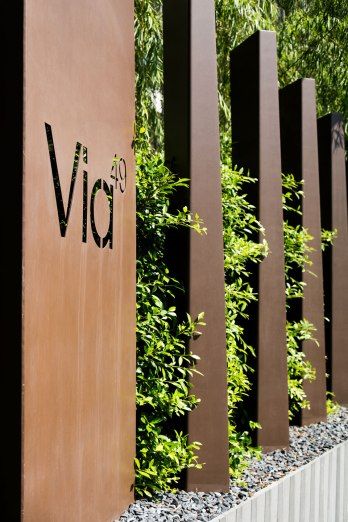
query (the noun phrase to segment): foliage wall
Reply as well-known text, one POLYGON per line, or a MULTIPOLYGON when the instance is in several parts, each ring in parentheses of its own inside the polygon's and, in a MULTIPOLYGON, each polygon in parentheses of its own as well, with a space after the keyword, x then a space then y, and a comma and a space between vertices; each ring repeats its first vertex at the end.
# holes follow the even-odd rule
MULTIPOLYGON (((197 356, 188 352, 186 342, 198 325, 189 316, 186 322, 179 322, 176 315, 174 294, 181 284, 172 278, 165 263, 163 246, 167 231, 172 227, 193 227, 200 234, 205 226, 186 209, 169 210, 169 203, 175 190, 187 182, 172 176, 163 163, 162 85, 163 81, 161 0, 135 0, 135 28, 137 85, 137 210, 138 260, 137 301, 138 326, 137 339, 138 366, 137 371, 137 397, 138 419, 136 470, 138 495, 146 495, 175 487, 183 469, 197 465, 197 444, 189 445, 186 434, 178 429, 181 419, 198 404, 199 399, 193 395, 188 383, 197 356)), ((347 43, 348 5, 340 0, 215 0, 216 10, 220 116, 226 291, 227 356, 229 385, 229 429, 231 474, 238 474, 245 465, 247 458, 255 453, 251 446, 250 431, 239 433, 236 427, 236 417, 250 388, 250 360, 255 350, 245 342, 243 326, 248 319, 248 306, 258 298, 250 284, 250 270, 267 255, 267 233, 257 221, 254 208, 249 204, 245 195, 246 184, 257 182, 241 171, 232 168, 229 96, 230 82, 228 60, 230 50, 258 29, 277 30, 279 57, 279 79, 281 87, 301 77, 315 77, 317 83, 319 116, 333 110, 342 111, 348 121, 348 47, 347 43), (254 241, 256 231, 260 236, 259 242, 254 241)), ((289 175, 284 180, 284 232, 286 252, 287 304, 289 308, 294 294, 301 296, 301 285, 294 275, 298 269, 306 269, 311 239, 306 230, 289 226, 288 213, 300 211, 296 200, 301 189, 289 175)), ((315 327, 304 320, 299 323, 287 323, 290 415, 309 405, 303 391, 303 380, 315 378, 315 372, 299 349, 301 340, 311 338, 315 343, 315 327)), ((253 419, 249 419, 251 430, 255 427, 253 419)))
POLYGON ((187 342, 203 318, 193 321, 188 317, 185 322, 178 322, 175 305, 174 293, 181 290, 179 282, 172 278, 165 263, 164 254, 164 245, 166 233, 173 227, 191 227, 198 233, 204 232, 197 217, 193 218, 187 209, 170 212, 168 208, 170 197, 178 187, 185 185, 184 181, 176 178, 163 164, 163 159, 161 154, 147 148, 146 144, 139 139, 137 146, 137 433, 136 486, 138 495, 151 496, 153 491, 170 490, 178 481, 182 470, 190 466, 197 465, 195 452, 200 444, 189 444, 186 434, 175 427, 178 419, 194 408, 199 401, 190 391, 189 380, 196 357, 187 350, 187 342))

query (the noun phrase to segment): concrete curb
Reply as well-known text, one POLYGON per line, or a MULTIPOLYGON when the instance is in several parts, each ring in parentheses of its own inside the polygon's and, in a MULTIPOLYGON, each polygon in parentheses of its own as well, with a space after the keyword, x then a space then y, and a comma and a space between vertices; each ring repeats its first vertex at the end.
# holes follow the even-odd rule
POLYGON ((273 484, 257 492, 249 499, 212 520, 211 522, 348 522, 348 441, 345 441, 322 455, 306 465, 287 475, 273 484))

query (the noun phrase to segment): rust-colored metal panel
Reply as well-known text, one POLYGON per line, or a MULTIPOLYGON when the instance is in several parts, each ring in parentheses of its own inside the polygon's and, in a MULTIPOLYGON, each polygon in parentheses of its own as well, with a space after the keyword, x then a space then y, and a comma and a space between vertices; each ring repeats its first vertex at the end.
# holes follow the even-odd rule
POLYGON ((280 90, 281 137, 282 141, 282 171, 288 173, 292 173, 298 181, 304 179, 304 192, 305 196, 302 201, 302 224, 314 238, 310 245, 315 249, 309 256, 312 263, 310 271, 316 274, 316 278, 307 271, 303 274, 304 290, 304 299, 299 302, 294 318, 298 320, 302 317, 314 324, 316 329, 315 336, 319 343, 319 347, 311 341, 303 342, 302 348, 306 356, 316 370, 316 380, 311 383, 305 383, 304 388, 311 405, 310 410, 304 409, 299 420, 303 425, 326 420, 325 342, 323 306, 323 277, 321 241, 320 197, 319 182, 318 149, 315 88, 315 83, 313 79, 302 79, 280 90))
POLYGON ((111 522, 133 500, 133 461, 135 449, 135 194, 134 161, 132 148, 134 113, 134 61, 133 2, 128 0, 68 1, 26 0, 24 23, 24 112, 23 243, 23 516, 23 522, 111 522))
POLYGON ((284 246, 282 224, 282 200, 279 113, 277 74, 276 34, 268 31, 259 31, 231 52, 231 86, 233 163, 250 171, 251 176, 258 178, 258 183, 251 186, 249 196, 256 207, 258 217, 265 229, 270 252, 268 256, 255 270, 253 283, 259 297, 258 302, 249 312, 250 319, 245 326, 246 332, 251 343, 256 347, 257 355, 256 377, 250 402, 250 414, 253 410, 257 420, 262 426, 257 435, 257 442, 266 451, 289 446, 286 342, 285 319, 286 321, 284 266, 284 246))
POLYGON ((322 226, 326 229, 337 229, 338 235, 332 248, 328 248, 324 255, 324 300, 325 314, 331 321, 325 323, 325 336, 326 344, 328 380, 329 388, 335 395, 336 400, 341 404, 348 405, 348 323, 347 319, 348 301, 348 228, 347 197, 344 128, 342 116, 337 113, 326 115, 318 120, 319 169, 320 177, 322 226))
POLYGON ((192 212, 198 212, 208 230, 207 236, 199 236, 193 231, 173 239, 170 262, 178 277, 185 282, 188 298, 181 301, 181 312, 188 310, 193 318, 204 310, 206 326, 201 337, 191 342, 190 348, 201 357, 197 368, 204 376, 195 375, 193 379, 193 392, 202 400, 197 409, 188 415, 188 428, 190 441, 201 441, 200 461, 205 463, 202 470, 189 469, 186 486, 190 490, 211 491, 227 491, 229 485, 228 458, 227 383, 224 280, 221 191, 219 145, 218 104, 214 0, 165 0, 164 5, 164 54, 165 88, 164 93, 166 158, 175 172, 182 176, 190 179, 190 189, 179 193, 177 203, 181 206, 187 202, 192 212))

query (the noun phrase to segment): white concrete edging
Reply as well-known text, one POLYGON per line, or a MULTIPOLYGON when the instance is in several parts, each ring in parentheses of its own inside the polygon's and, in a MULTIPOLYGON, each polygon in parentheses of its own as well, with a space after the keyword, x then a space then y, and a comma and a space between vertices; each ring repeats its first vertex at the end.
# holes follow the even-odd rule
POLYGON ((212 520, 211 522, 348 522, 348 440, 318 457, 308 464, 290 473, 271 485, 259 491, 242 503, 212 520))

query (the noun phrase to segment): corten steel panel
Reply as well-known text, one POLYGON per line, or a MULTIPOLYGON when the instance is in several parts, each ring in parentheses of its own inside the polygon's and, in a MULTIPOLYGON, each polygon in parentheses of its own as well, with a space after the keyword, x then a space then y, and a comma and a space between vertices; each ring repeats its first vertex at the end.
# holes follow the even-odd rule
POLYGON ((197 368, 205 376, 193 376, 193 392, 202 400, 197 409, 188 415, 188 429, 190 441, 201 441, 200 461, 206 463, 202 470, 188 470, 186 485, 188 489, 205 491, 228 490, 229 481, 228 462, 227 383, 223 249, 221 192, 219 148, 218 103, 214 4, 213 0, 165 0, 164 5, 164 63, 165 79, 164 102, 166 158, 175 172, 190 179, 190 189, 180 193, 176 202, 180 207, 187 203, 192 212, 198 212, 208 230, 207 236, 199 236, 194 231, 177 236, 171 250, 170 262, 174 271, 185 283, 187 294, 180 304, 181 312, 188 310, 193 318, 204 310, 206 326, 200 338, 190 343, 190 349, 201 357, 197 368))
POLYGON ((304 192, 305 196, 302 200, 302 218, 298 217, 299 222, 305 227, 314 238, 310 245, 315 249, 309 256, 312 263, 310 270, 316 277, 308 272, 302 274, 305 285, 304 292, 304 299, 299 302, 293 318, 298 320, 302 317, 313 323, 316 329, 315 337, 319 343, 319 348, 313 341, 305 341, 302 345, 303 352, 316 370, 316 379, 313 383, 304 382, 304 388, 311 405, 310 410, 306 409, 302 411, 299 421, 304 425, 325 420, 326 416, 325 336, 324 331, 323 290, 323 276, 321 242, 320 198, 319 179, 316 109, 315 83, 313 79, 302 79, 280 90, 281 137, 282 141, 282 170, 286 173, 292 173, 297 180, 304 180, 304 192))
POLYGON ((61 1, 27 0, 25 4, 24 33, 24 99, 23 256, 23 522, 111 522, 132 501, 133 463, 135 448, 135 198, 134 165, 132 146, 134 114, 134 49, 132 1, 88 0, 61 1), (112 165, 115 153, 124 158, 128 168, 126 188, 119 169, 113 180, 112 165), (94 235, 103 237, 110 229, 113 225, 112 246, 109 240, 103 249, 95 243, 94 235), (106 181, 101 191, 95 183, 100 178, 106 181), (72 178, 74 156, 76 160, 76 171, 72 178), (69 192, 71 197, 70 215, 68 210, 69 192), (95 230, 93 235, 93 210, 95 230))
POLYGON ((329 389, 334 392, 336 400, 342 404, 348 405, 348 323, 347 319, 348 301, 348 250, 347 197, 344 129, 342 115, 335 113, 324 116, 318 120, 319 165, 321 198, 321 212, 322 226, 326 229, 337 229, 338 234, 333 246, 324 253, 324 300, 325 316, 331 320, 325 323, 325 333, 327 360, 327 369, 329 376, 329 389))
POLYGON ((284 255, 282 220, 282 199, 279 112, 277 77, 276 34, 271 32, 260 30, 231 52, 231 92, 233 157, 233 163, 250 171, 251 176, 258 178, 258 183, 250 185, 249 198, 256 205, 257 216, 265 229, 270 252, 268 256, 255 270, 253 281, 254 288, 258 293, 258 303, 250 309, 250 320, 244 325, 249 341, 255 346, 257 354, 256 375, 249 406, 263 428, 257 432, 257 442, 267 451, 288 446, 288 416, 287 367, 286 357, 284 255))

